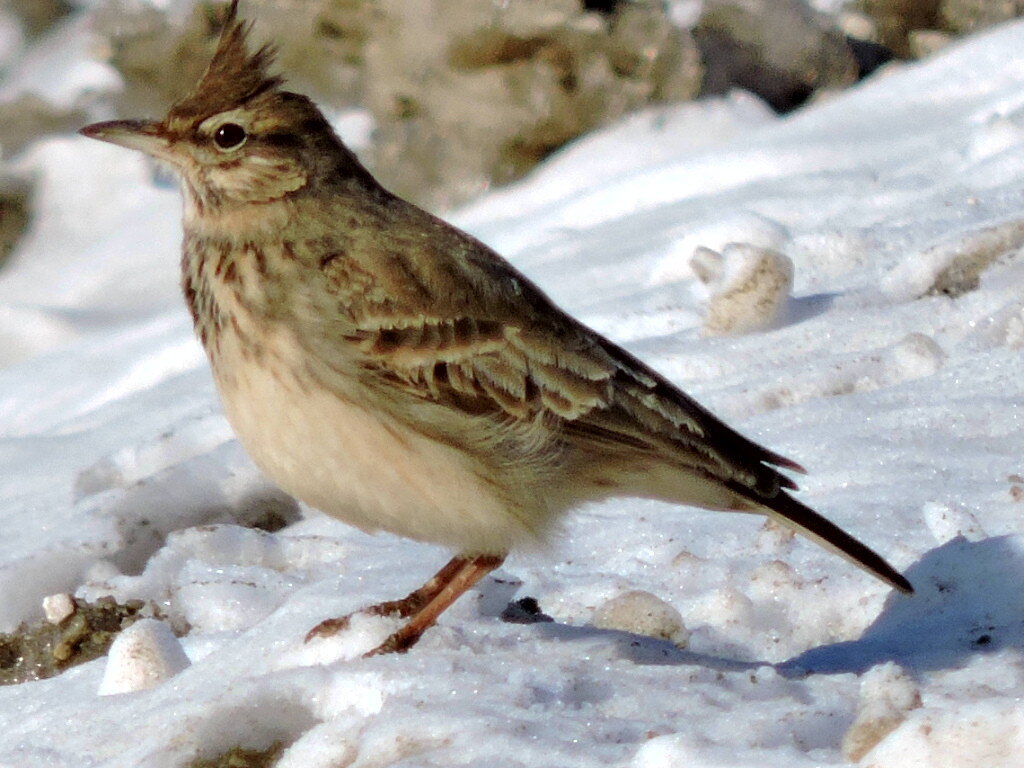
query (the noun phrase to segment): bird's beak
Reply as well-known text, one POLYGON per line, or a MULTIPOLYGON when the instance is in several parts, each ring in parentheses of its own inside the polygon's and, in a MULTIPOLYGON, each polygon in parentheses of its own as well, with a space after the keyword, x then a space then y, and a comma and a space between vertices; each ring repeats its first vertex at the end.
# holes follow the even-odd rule
POLYGON ((79 133, 87 137, 141 151, 158 159, 170 162, 174 160, 170 139, 164 126, 160 122, 136 120, 118 120, 91 124, 80 129, 79 133))

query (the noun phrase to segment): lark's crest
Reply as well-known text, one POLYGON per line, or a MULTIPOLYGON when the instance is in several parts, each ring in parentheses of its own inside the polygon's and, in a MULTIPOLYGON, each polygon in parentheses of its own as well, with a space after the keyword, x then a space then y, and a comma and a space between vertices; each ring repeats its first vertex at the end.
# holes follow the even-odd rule
POLYGON ((265 44, 253 53, 249 51, 248 38, 253 26, 251 22, 244 22, 237 19, 238 0, 233 0, 229 8, 215 54, 204 74, 192 92, 172 107, 171 115, 176 118, 201 118, 238 107, 262 94, 280 87, 284 81, 283 77, 270 72, 277 50, 273 44, 265 44))

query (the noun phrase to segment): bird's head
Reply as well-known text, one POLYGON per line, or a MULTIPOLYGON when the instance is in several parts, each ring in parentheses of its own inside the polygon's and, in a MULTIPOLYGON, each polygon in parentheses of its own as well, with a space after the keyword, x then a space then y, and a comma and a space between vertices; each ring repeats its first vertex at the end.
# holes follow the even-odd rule
POLYGON ((82 135, 142 151, 171 166, 180 175, 188 201, 201 212, 243 204, 272 202, 303 190, 315 191, 318 186, 373 181, 348 147, 344 146, 318 108, 306 96, 282 90, 283 78, 269 71, 276 51, 268 44, 251 53, 246 42, 252 25, 237 20, 238 0, 232 0, 214 57, 193 91, 173 106, 163 120, 119 120, 92 124, 81 129, 82 135))

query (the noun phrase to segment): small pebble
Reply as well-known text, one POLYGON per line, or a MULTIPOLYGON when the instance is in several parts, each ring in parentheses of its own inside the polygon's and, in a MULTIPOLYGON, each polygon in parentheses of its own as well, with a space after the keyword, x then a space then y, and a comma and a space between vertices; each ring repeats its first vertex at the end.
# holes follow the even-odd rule
POLYGON ((59 624, 74 613, 75 609, 75 605, 72 596, 67 593, 60 593, 44 597, 42 604, 46 620, 50 623, 55 625, 59 624))
POLYGON ((684 649, 689 641, 690 633, 686 628, 678 611, 662 599, 648 592, 640 590, 633 590, 619 595, 610 599, 601 605, 594 614, 593 626, 603 629, 612 629, 669 640, 684 649))
POLYGON ((736 335, 764 329, 772 326, 778 322, 789 300, 793 284, 793 264, 787 256, 777 251, 745 243, 729 243, 718 253, 707 248, 697 248, 692 259, 692 268, 708 289, 707 311, 701 331, 707 336, 736 335))
POLYGON ((121 632, 110 647, 103 678, 98 691, 99 695, 108 695, 145 690, 155 687, 189 666, 190 662, 177 638, 167 623, 154 619, 141 619, 121 632))

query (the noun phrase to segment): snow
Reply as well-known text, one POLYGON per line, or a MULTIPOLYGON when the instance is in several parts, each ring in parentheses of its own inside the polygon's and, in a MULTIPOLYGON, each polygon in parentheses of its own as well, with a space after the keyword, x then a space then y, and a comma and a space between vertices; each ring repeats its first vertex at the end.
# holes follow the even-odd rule
MULTIPOLYGON (((546 552, 517 555, 446 613, 410 654, 359 658, 394 627, 388 620, 358 615, 347 632, 306 644, 302 638, 318 621, 409 592, 443 564, 449 552, 392 537, 365 535, 283 498, 258 472, 230 435, 176 286, 179 198, 134 154, 76 137, 40 140, 15 162, 38 178, 38 219, 0 276, 0 631, 44 616, 44 598, 65 593, 154 600, 168 624, 143 624, 141 643, 47 680, 0 688, 0 766, 176 766, 232 748, 287 743, 281 766, 752 766, 831 766, 1009 768, 1020 766, 1024 680, 1024 469, 1021 462, 1024 296, 1024 24, 1009 24, 952 47, 930 62, 886 72, 846 93, 778 120, 744 96, 651 110, 577 142, 522 182, 485 196, 452 217, 504 253, 583 320, 628 346, 738 428, 808 467, 802 498, 878 549, 913 580, 918 594, 902 597, 830 553, 750 516, 714 514, 624 498, 578 511, 546 552), (709 309, 691 260, 698 250, 778 253, 792 268, 792 284, 770 330, 727 335, 702 333, 709 309), (519 625, 498 619, 509 602, 530 595, 554 621, 519 625), (288 525, 271 534, 246 526, 271 512, 288 525), (679 637, 685 647, 635 631, 679 637)), ((64 104, 111 89, 110 72, 91 60, 76 17, 33 46, 3 84, 4 93, 35 91, 64 104)))

